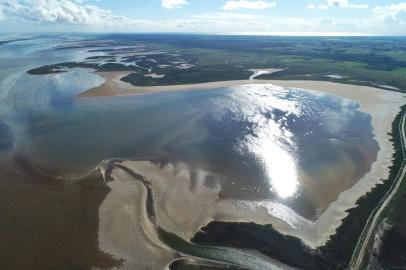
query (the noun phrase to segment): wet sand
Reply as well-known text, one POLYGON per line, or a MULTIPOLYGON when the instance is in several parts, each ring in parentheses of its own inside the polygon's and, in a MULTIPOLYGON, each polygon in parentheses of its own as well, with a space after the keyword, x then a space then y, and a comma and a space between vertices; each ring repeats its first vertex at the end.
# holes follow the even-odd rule
POLYGON ((93 72, 106 80, 105 82, 98 86, 81 93, 78 95, 79 97, 96 96, 104 96, 121 95, 131 90, 133 86, 127 83, 120 80, 122 78, 133 72, 116 71, 118 72, 93 72))
POLYGON ((156 229, 147 216, 145 204, 146 198, 145 187, 139 182, 133 180, 126 172, 119 168, 115 168, 110 176, 115 180, 107 183, 111 191, 100 207, 99 212, 99 248, 105 252, 112 255, 119 260, 125 260, 118 269, 162 269, 171 262, 174 258, 175 253, 164 246, 160 244, 156 229))
MULTIPOLYGON (((125 160, 113 165, 108 177, 114 180, 107 183, 112 190, 99 208, 99 246, 101 250, 123 261, 119 269, 165 269, 175 259, 179 258, 180 254, 167 246, 162 241, 157 232, 158 227, 168 232, 173 233, 185 240, 189 241, 199 229, 212 220, 222 220, 222 217, 237 217, 242 213, 247 220, 253 220, 260 216, 269 223, 263 208, 255 210, 240 208, 237 202, 219 201, 220 185, 208 185, 209 173, 204 171, 191 171, 186 164, 159 164, 148 161, 139 161, 125 160), (147 198, 148 194, 147 190, 140 181, 134 178, 128 171, 141 176, 148 185, 151 191, 153 212, 156 214, 150 219, 147 198)), ((255 258, 263 264, 274 265, 276 269, 290 269, 288 267, 255 251, 243 251, 248 257, 255 258)), ((236 251, 234 255, 240 253, 236 251)))
MULTIPOLYGON (((269 202, 258 203, 221 201, 216 199, 218 191, 214 189, 204 196, 204 200, 210 201, 209 205, 202 203, 204 207, 202 211, 193 212, 192 216, 196 216, 199 220, 184 224, 174 224, 163 222, 163 227, 185 239, 189 238, 203 225, 207 224, 210 220, 255 222, 261 224, 272 223, 276 229, 282 233, 298 237, 311 247, 316 247, 324 244, 335 231, 340 224, 342 219, 347 215, 346 210, 353 207, 357 199, 361 197, 379 183, 388 177, 389 173, 388 168, 391 164, 394 150, 388 134, 391 130, 393 121, 401 106, 405 101, 404 95, 400 93, 387 91, 372 87, 343 84, 319 81, 245 80, 207 83, 191 85, 141 87, 136 87, 118 80, 129 73, 117 72, 108 72, 106 73, 97 73, 105 78, 106 82, 100 86, 84 92, 79 97, 145 94, 172 91, 180 91, 200 89, 212 89, 224 87, 237 87, 241 85, 258 84, 270 84, 287 87, 304 89, 335 94, 356 101, 360 106, 359 110, 371 114, 371 123, 380 148, 377 159, 372 165, 371 170, 351 188, 341 193, 335 201, 329 205, 323 214, 318 218, 316 222, 312 222, 298 215, 293 211, 285 206, 269 202), (233 207, 239 211, 232 211, 233 207)), ((182 196, 177 196, 174 208, 159 209, 159 213, 166 213, 166 220, 194 220, 186 212, 172 209, 182 209, 182 205, 186 205, 187 196, 188 192, 182 192, 182 196)), ((142 169, 142 173, 151 174, 155 169, 151 168, 147 170, 142 169)), ((175 185, 182 189, 185 183, 180 183, 175 185)), ((160 191, 166 193, 165 189, 171 187, 165 187, 160 191)))

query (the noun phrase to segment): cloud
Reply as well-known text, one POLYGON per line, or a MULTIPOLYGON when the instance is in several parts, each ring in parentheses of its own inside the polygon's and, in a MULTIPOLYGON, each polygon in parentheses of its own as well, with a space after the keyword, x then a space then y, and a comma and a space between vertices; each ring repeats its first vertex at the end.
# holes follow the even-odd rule
POLYGON ((72 1, 68 0, 3 0, 0 3, 0 7, 3 11, 4 16, 8 18, 14 18, 26 22, 31 22, 41 24, 65 24, 88 25, 110 26, 125 25, 133 25, 143 22, 123 16, 114 15, 111 11, 100 8, 96 6, 84 4, 85 1, 76 0, 72 1))
POLYGON ((306 9, 314 10, 316 9, 323 10, 328 9, 328 5, 324 4, 320 4, 318 5, 314 4, 310 4, 306 6, 306 9))
MULTIPOLYGON (((86 31, 137 32, 169 32, 244 33, 292 33, 305 30, 309 33, 349 33, 347 32, 394 35, 406 33, 406 2, 384 6, 375 7, 370 14, 359 18, 345 18, 321 16, 310 16, 300 15, 295 17, 289 16, 271 16, 254 12, 250 14, 230 11, 185 15, 180 17, 167 19, 140 19, 117 15, 109 10, 97 7, 94 0, 0 0, 0 11, 2 10, 5 20, 0 22, 0 30, 7 31, 7 22, 13 20, 20 21, 20 29, 28 29, 25 31, 45 31, 59 29, 63 31, 86 31)), ((330 7, 327 1, 323 3, 308 5, 309 9, 321 9, 330 7)), ((345 6, 345 1, 340 4, 345 6)))
POLYGON ((328 5, 330 6, 343 7, 347 7, 349 5, 348 0, 327 0, 328 5))
POLYGON ((313 9, 325 10, 329 8, 330 7, 349 8, 363 9, 367 9, 369 5, 365 4, 353 4, 348 2, 350 1, 346 0, 327 0, 326 3, 327 4, 320 4, 318 5, 314 4, 310 4, 306 6, 306 10, 307 9, 315 10, 313 9))
POLYGON ((0 8, 4 10, 5 15, 7 19, 16 19, 26 25, 34 26, 38 29, 48 26, 63 26, 67 29, 74 29, 85 30, 87 25, 91 29, 101 29, 111 31, 137 31, 141 32, 166 31, 174 32, 178 31, 182 32, 213 32, 213 29, 220 31, 230 32, 236 29, 242 29, 247 30, 249 25, 257 25, 256 15, 232 13, 209 13, 197 15, 190 15, 182 18, 162 20, 141 20, 113 14, 110 10, 103 9, 92 5, 87 5, 88 1, 74 0, 0 0, 0 8))
POLYGON ((373 17, 374 17, 376 21, 381 22, 394 23, 405 24, 406 18, 402 18, 401 15, 406 15, 406 2, 402 2, 402 3, 387 5, 389 6, 378 6, 373 9, 373 17))
POLYGON ((316 4, 309 4, 306 6, 306 10, 307 9, 313 10, 317 8, 316 4))
POLYGON ((231 1, 227 1, 223 7, 223 10, 228 10, 247 9, 251 9, 256 10, 269 8, 277 6, 275 2, 270 2, 259 0, 255 1, 241 0, 229 0, 231 1))
POLYGON ((180 8, 189 3, 185 0, 161 0, 161 4, 163 8, 169 9, 180 8))
POLYGON ((368 5, 366 4, 352 4, 347 0, 327 0, 327 2, 329 6, 333 6, 343 8, 358 8, 363 9, 368 8, 368 5))
POLYGON ((193 15, 192 18, 210 21, 216 21, 237 20, 248 20, 246 21, 253 20, 261 18, 260 17, 254 14, 247 14, 235 13, 221 12, 217 12, 215 13, 206 13, 197 15, 193 15))

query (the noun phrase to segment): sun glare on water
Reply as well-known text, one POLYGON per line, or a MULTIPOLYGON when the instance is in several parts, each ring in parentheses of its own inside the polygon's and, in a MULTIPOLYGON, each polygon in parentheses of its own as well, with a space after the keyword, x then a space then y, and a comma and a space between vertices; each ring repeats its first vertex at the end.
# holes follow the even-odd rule
POLYGON ((267 175, 270 181, 273 190, 277 193, 279 197, 283 198, 287 198, 292 196, 296 193, 298 183, 297 179, 296 166, 294 161, 292 157, 289 152, 283 149, 274 141, 270 138, 263 138, 259 143, 259 152, 257 153, 263 163, 264 168, 267 175))
POLYGON ((295 150, 294 136, 286 126, 287 117, 292 114, 301 115, 298 102, 285 97, 289 94, 289 90, 279 87, 271 85, 262 86, 254 85, 239 88, 246 91, 240 91, 238 97, 243 115, 248 118, 253 125, 253 133, 245 137, 241 144, 243 150, 248 152, 252 155, 262 164, 264 173, 269 182, 270 189, 281 198, 289 198, 295 194, 298 186, 296 164, 294 156, 295 150), (274 109, 285 114, 277 116, 274 109))

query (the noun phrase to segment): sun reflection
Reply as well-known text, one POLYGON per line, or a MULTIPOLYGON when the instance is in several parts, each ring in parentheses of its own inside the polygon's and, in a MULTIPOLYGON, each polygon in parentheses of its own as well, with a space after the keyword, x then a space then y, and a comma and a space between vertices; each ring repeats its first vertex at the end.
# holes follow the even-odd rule
POLYGON ((278 122, 276 122, 272 119, 267 119, 260 115, 255 116, 257 117, 253 117, 258 124, 255 129, 255 135, 248 136, 245 141, 247 149, 257 157, 262 163, 272 189, 280 198, 287 198, 293 196, 296 192, 298 183, 296 165, 293 155, 294 146, 292 138, 293 136, 291 132, 285 128, 278 122))
POLYGON ((260 152, 258 153, 262 161, 272 186, 273 190, 277 193, 279 197, 284 198, 291 197, 296 192, 297 186, 297 180, 296 167, 292 157, 289 153, 280 147, 270 138, 263 138, 260 143, 260 152))
POLYGON ((298 183, 296 165, 293 154, 295 150, 294 135, 286 128, 286 124, 287 117, 291 114, 300 115, 299 105, 296 101, 281 97, 288 93, 285 89, 273 87, 257 87, 251 85, 247 96, 240 99, 245 106, 241 106, 243 112, 250 122, 254 123, 253 130, 253 134, 246 136, 242 143, 242 148, 253 154, 262 164, 272 190, 281 198, 287 198, 293 196, 297 189, 298 183), (277 116, 272 113, 276 109, 279 111, 277 116), (285 115, 279 115, 282 111, 285 115))

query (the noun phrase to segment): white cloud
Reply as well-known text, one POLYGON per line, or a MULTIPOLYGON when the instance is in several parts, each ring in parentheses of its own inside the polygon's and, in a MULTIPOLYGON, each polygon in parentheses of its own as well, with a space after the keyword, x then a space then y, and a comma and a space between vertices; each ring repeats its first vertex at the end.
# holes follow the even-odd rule
POLYGON ((192 16, 192 18, 210 21, 217 21, 236 20, 254 20, 259 18, 259 16, 252 14, 231 13, 225 12, 217 12, 215 13, 206 13, 192 16))
POLYGON ((210 13, 198 15, 191 15, 183 18, 163 20, 141 20, 113 14, 110 10, 102 9, 96 6, 86 4, 86 1, 74 0, 0 0, 0 9, 3 9, 7 19, 17 19, 25 24, 36 25, 39 27, 54 25, 71 27, 66 29, 74 29, 85 30, 87 26, 93 29, 101 29, 109 31, 158 31, 167 31, 212 32, 216 30, 232 31, 239 28, 246 29, 247 25, 251 24, 251 21, 256 19, 256 15, 233 13, 210 13))
POLYGON ((331 6, 339 7, 344 8, 358 8, 363 9, 368 8, 368 5, 366 4, 352 4, 347 0, 327 0, 328 5, 331 6))
POLYGON ((318 7, 314 4, 309 4, 306 6, 306 10, 307 9, 313 10, 317 8, 318 7))
POLYGON ((28 21, 38 23, 63 24, 94 25, 103 25, 132 24, 136 23, 137 21, 127 17, 114 15, 111 11, 103 9, 93 5, 81 4, 80 1, 60 0, 1 0, 0 5, 3 10, 4 15, 8 17, 16 18, 23 21, 28 21))
POLYGON ((378 6, 373 9, 373 16, 376 20, 377 21, 381 22, 396 23, 405 24, 406 22, 406 18, 403 18, 399 15, 406 15, 406 2, 401 2, 403 3, 394 4, 387 6, 378 6))
POLYGON ((170 9, 179 8, 189 3, 185 0, 161 0, 161 4, 163 8, 170 9))
POLYGON ((367 9, 369 8, 368 4, 350 4, 350 5, 346 7, 350 8, 363 9, 367 9))
POLYGON ((325 4, 320 4, 318 5, 314 4, 310 4, 306 6, 306 9, 315 10, 315 9, 324 10, 328 9, 329 6, 325 4))
POLYGON ((364 9, 368 8, 368 5, 366 4, 353 4, 348 2, 350 1, 346 0, 327 0, 326 3, 327 4, 320 4, 318 5, 314 4, 310 4, 306 6, 306 10, 307 9, 315 10, 313 9, 325 10, 329 8, 330 7, 349 8, 353 8, 364 9))
POLYGON ((347 7, 349 5, 348 0, 327 0, 328 5, 331 6, 343 7, 347 7))
POLYGON ((275 2, 270 2, 259 0, 255 1, 241 0, 229 0, 231 1, 227 1, 223 7, 224 10, 228 10, 247 9, 251 9, 256 10, 269 8, 277 6, 275 2))
MULTIPOLYGON (((0 29, 6 25, 8 20, 16 19, 23 22, 21 26, 25 29, 40 31, 59 29, 64 31, 100 31, 143 32, 206 32, 229 33, 242 32, 247 33, 251 32, 272 33, 282 32, 287 33, 293 33, 304 29, 310 33, 346 33, 350 32, 378 34, 406 34, 406 2, 391 5, 375 7, 369 16, 365 15, 360 18, 338 18, 310 16, 301 16, 295 17, 287 16, 279 17, 256 14, 241 13, 228 11, 190 15, 169 19, 144 20, 117 15, 109 10, 103 9, 88 3, 95 3, 96 0, 0 0, 0 7, 6 20, 0 22, 0 29)), ((309 5, 309 9, 317 10, 329 7, 328 2, 309 5)))

